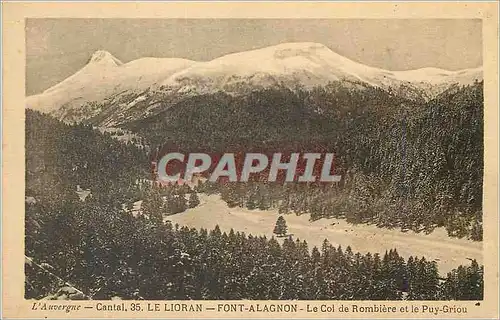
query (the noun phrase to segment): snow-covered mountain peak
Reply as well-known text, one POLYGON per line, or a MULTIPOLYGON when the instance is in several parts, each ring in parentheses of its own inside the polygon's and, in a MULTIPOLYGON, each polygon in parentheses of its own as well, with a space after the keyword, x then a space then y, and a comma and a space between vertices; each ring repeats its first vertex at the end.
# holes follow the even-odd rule
POLYGON ((300 58, 304 58, 308 59, 331 55, 342 57, 334 52, 326 46, 320 43, 306 42, 294 42, 290 43, 283 43, 272 46, 246 51, 234 53, 222 56, 211 61, 216 61, 233 62, 241 64, 243 59, 252 59, 250 60, 265 59, 266 61, 273 60, 282 60, 300 58))
POLYGON ((69 109, 73 108, 77 109, 90 102, 95 102, 99 103, 108 98, 121 94, 139 92, 155 86, 164 79, 175 73, 192 65, 196 61, 174 58, 143 58, 123 63, 107 51, 97 50, 90 58, 85 66, 61 82, 47 89, 43 93, 27 97, 27 107, 45 112, 51 112, 63 107, 69 109))
POLYGON ((115 66, 119 66, 123 64, 122 62, 107 51, 103 50, 99 50, 95 52, 94 52, 89 61, 89 64, 103 64, 115 66))
POLYGON ((283 43, 268 47, 224 55, 211 61, 195 63, 189 67, 174 74, 163 82, 164 86, 178 92, 189 92, 238 91, 244 88, 259 88, 282 84, 294 87, 298 84, 308 87, 327 84, 329 82, 343 79, 356 80, 362 80, 349 69, 356 69, 356 63, 335 53, 323 44, 310 42, 297 42, 295 43, 283 43))
POLYGON ((271 87, 284 86, 293 90, 298 87, 309 88, 326 85, 332 82, 338 82, 348 87, 359 88, 371 86, 398 93, 408 98, 422 98, 429 99, 455 85, 466 85, 482 80, 482 68, 450 71, 431 67, 404 71, 390 71, 361 64, 339 54, 322 44, 313 42, 294 42, 279 44, 267 47, 224 55, 209 61, 200 62, 178 58, 159 58, 147 57, 123 63, 107 51, 101 50, 95 52, 84 67, 71 76, 40 94, 27 97, 27 107, 45 112, 56 112, 60 118, 73 114, 77 120, 97 116, 106 103, 113 106, 113 113, 105 115, 110 119, 130 119, 147 116, 165 100, 207 93, 224 92, 231 94, 245 94, 252 91, 271 87))

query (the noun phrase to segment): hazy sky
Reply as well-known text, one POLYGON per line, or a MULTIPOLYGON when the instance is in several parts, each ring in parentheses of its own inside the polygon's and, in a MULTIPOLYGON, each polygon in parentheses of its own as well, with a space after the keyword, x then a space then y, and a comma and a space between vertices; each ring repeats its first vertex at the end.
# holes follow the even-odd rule
POLYGON ((83 67, 95 50, 107 50, 124 63, 142 57, 176 57, 197 60, 209 60, 228 53, 258 48, 285 42, 320 42, 336 52, 355 61, 376 67, 392 70, 404 70, 425 67, 435 67, 453 70, 477 67, 482 64, 481 20, 422 19, 406 20, 377 20, 341 19, 329 20, 307 19, 28 19, 26 29, 26 88, 27 94, 38 93, 61 81, 83 67))

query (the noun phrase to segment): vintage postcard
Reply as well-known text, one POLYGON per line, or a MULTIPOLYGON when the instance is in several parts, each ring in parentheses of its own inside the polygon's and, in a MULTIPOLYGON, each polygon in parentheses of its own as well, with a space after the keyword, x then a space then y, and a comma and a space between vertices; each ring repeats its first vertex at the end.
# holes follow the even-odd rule
POLYGON ((498 3, 415 3, 409 2, 275 3, 36 3, 3 3, 3 174, 2 178, 3 316, 9 318, 432 318, 498 319, 498 3))

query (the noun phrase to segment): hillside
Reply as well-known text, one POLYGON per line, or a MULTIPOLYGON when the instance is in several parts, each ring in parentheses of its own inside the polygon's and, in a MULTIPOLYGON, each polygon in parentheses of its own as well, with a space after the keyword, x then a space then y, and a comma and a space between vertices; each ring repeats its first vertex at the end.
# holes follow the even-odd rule
MULTIPOLYGON (((189 194, 191 200, 194 190, 183 186, 153 187, 139 178, 147 175, 139 169, 144 160, 142 150, 131 144, 123 144, 105 133, 80 125, 66 125, 45 115, 28 110, 26 143, 27 179, 25 223, 25 299, 83 299, 106 300, 112 299, 185 300, 249 300, 294 300, 481 300, 483 296, 483 267, 474 260, 466 266, 458 266, 444 277, 440 277, 436 262, 420 256, 403 257, 394 249, 383 252, 356 253, 350 246, 340 247, 323 240, 320 247, 309 246, 307 242, 293 236, 283 239, 282 244, 277 239, 231 230, 224 232, 217 225, 212 229, 196 229, 162 222, 169 218, 182 220, 184 215, 172 216, 172 205, 189 194), (76 196, 76 185, 81 183, 91 190, 91 195, 82 200, 76 196), (137 199, 143 199, 141 210, 135 214, 130 211, 137 199)), ((193 210, 202 210, 204 203, 189 201, 193 210)), ((296 230, 296 219, 291 219, 290 230, 296 230)))
POLYGON ((431 232, 437 227, 446 227, 450 236, 482 240, 483 114, 482 82, 469 86, 450 90, 427 102, 416 102, 393 96, 381 89, 369 88, 362 92, 347 89, 341 86, 331 86, 320 90, 295 92, 287 89, 266 89, 241 97, 221 93, 198 96, 179 102, 169 109, 143 120, 129 123, 127 128, 145 138, 154 146, 165 146, 163 152, 167 152, 174 145, 177 150, 188 152, 234 152, 243 150, 247 152, 311 150, 318 146, 335 154, 335 172, 343 177, 339 186, 323 189, 312 186, 301 188, 270 184, 237 186, 227 189, 218 185, 209 186, 213 191, 221 193, 227 201, 239 206, 259 206, 279 208, 299 214, 310 213, 313 220, 323 217, 340 217, 354 223, 371 223, 381 227, 409 229, 419 232, 431 232))

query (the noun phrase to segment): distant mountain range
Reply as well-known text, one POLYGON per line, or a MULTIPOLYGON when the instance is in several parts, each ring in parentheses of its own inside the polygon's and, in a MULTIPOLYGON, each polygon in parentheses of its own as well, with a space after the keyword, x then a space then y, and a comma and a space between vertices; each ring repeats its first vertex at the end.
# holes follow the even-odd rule
POLYGON ((375 87, 402 95, 411 99, 430 99, 456 85, 466 85, 483 79, 482 68, 468 69, 457 71, 429 68, 405 71, 390 71, 367 66, 348 59, 334 52, 324 45, 316 43, 285 43, 274 46, 230 54, 205 62, 174 58, 142 58, 124 64, 107 51, 98 51, 94 53, 87 64, 76 73, 40 94, 27 97, 26 107, 52 114, 62 120, 69 121, 79 121, 92 118, 97 120, 100 124, 110 126, 147 117, 153 114, 160 105, 196 95, 219 92, 223 92, 233 95, 243 94, 256 90, 273 87, 284 87, 294 90, 300 86, 307 89, 336 82, 346 86, 362 90, 367 87, 375 87))

